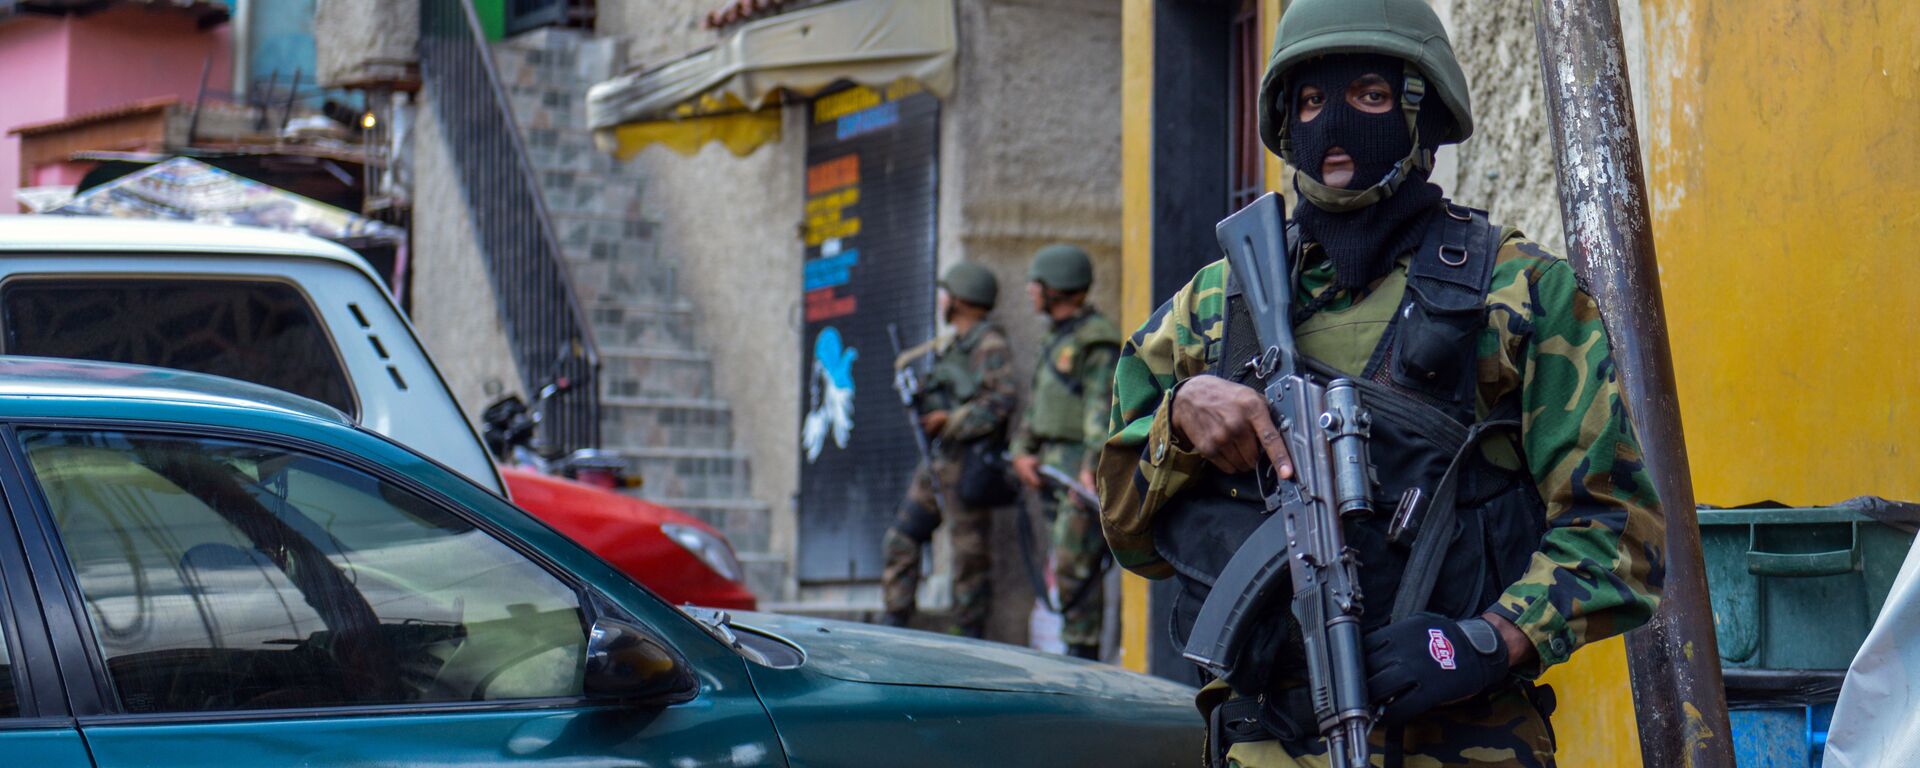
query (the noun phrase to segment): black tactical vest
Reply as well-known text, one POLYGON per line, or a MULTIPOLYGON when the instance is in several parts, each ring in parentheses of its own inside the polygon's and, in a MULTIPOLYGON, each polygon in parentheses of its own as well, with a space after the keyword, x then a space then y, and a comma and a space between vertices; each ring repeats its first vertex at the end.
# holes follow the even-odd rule
MULTIPOLYGON (((1374 517, 1347 525, 1347 542, 1359 555, 1365 631, 1408 613, 1425 610, 1458 619, 1480 614, 1524 574, 1545 530, 1545 506, 1522 460, 1512 471, 1493 464, 1479 447, 1482 440, 1508 440, 1519 455, 1517 394, 1493 406, 1487 418, 1476 418, 1477 342, 1488 327, 1486 299, 1500 232, 1487 222, 1485 212, 1451 206, 1430 225, 1424 242, 1409 264, 1406 293, 1361 376, 1355 377, 1373 421, 1368 451, 1377 475, 1374 517), (1390 521, 1405 492, 1417 487, 1424 499, 1412 508, 1413 530, 1390 541, 1390 521), (1431 565, 1408 567, 1422 548, 1431 565)), ((1156 515, 1153 528, 1156 550, 1175 570, 1180 587, 1169 624, 1173 648, 1182 648, 1216 576, 1265 516, 1254 474, 1225 475, 1209 467, 1156 515)), ((1226 326, 1211 373, 1260 390, 1265 384, 1246 363, 1261 351, 1237 281, 1229 274, 1226 326)), ((1273 650, 1277 688, 1304 677, 1288 602, 1289 587, 1266 608, 1273 617, 1253 643, 1273 650)), ((1346 375, 1308 358, 1302 366, 1324 381, 1346 375)), ((1299 256, 1295 227, 1288 227, 1289 249, 1299 256)))

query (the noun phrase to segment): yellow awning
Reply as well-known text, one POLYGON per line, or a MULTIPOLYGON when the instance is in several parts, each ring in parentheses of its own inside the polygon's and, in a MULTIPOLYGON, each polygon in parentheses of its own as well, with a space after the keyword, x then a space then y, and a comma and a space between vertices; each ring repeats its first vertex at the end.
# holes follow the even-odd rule
POLYGON ((624 158, 655 142, 689 155, 709 141, 721 141, 738 156, 780 137, 779 101, 782 91, 805 98, 842 79, 876 87, 911 78, 942 98, 951 90, 956 37, 952 0, 843 0, 748 22, 729 33, 719 44, 675 62, 594 85, 588 93, 588 117, 600 147, 624 158))

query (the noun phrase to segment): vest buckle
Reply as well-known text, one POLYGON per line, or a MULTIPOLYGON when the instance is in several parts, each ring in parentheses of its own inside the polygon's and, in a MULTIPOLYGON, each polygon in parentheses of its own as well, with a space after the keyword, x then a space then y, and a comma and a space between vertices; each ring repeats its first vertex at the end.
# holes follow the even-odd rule
POLYGON ((1410 540, 1409 531, 1414 528, 1413 519, 1416 510, 1420 505, 1424 493, 1420 487, 1411 487, 1402 493, 1390 522, 1388 532, 1389 541, 1398 544, 1403 544, 1410 540))

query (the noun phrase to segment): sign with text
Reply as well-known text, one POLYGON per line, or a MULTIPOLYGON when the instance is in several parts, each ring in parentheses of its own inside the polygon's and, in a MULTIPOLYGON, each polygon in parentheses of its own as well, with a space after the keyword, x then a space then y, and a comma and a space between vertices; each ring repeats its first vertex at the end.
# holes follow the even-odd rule
POLYGON ((918 458, 915 442, 893 388, 889 325, 897 325, 905 346, 920 343, 933 334, 939 100, 909 80, 884 88, 846 87, 816 98, 809 106, 804 224, 802 406, 797 577, 804 582, 872 581, 881 575, 881 540, 906 490, 918 458))

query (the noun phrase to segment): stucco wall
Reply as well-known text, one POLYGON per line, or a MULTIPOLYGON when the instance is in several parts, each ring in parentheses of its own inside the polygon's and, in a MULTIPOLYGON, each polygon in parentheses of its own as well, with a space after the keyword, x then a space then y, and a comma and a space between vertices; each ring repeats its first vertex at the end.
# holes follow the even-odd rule
POLYGON ((358 84, 374 84, 402 79, 416 61, 420 11, 418 0, 274 0, 282 6, 308 5, 314 39, 306 41, 302 51, 297 29, 286 29, 285 25, 256 22, 254 31, 259 37, 253 75, 256 80, 271 75, 267 68, 303 56, 317 68, 318 83, 332 87, 352 87, 358 84))
POLYGON ((1447 22, 1453 44, 1467 78, 1476 125, 1473 137, 1454 151, 1455 171, 1452 186, 1441 180, 1452 200, 1489 210, 1495 222, 1515 226, 1556 253, 1564 251, 1552 149, 1549 138, 1530 3, 1517 3, 1510 0, 1439 0, 1433 4, 1447 22))
MULTIPOLYGON (((418 334, 467 416, 474 420, 489 403, 511 394, 524 395, 495 299, 453 161, 434 109, 416 110, 414 173, 415 210, 435 214, 415 216, 412 237, 412 272, 416 277, 411 318, 418 334)), ((416 104, 431 104, 432 94, 423 90, 416 104)))
POLYGON ((1025 300, 1026 270, 1033 250, 1052 241, 1070 241, 1086 247, 1096 263, 1095 304, 1115 308, 1119 293, 1120 193, 1120 4, 1103 0, 961 0, 958 5, 962 52, 956 89, 944 107, 942 172, 953 184, 943 189, 941 264, 965 258, 988 264, 1000 277, 1002 302, 999 319, 1013 337, 1023 370, 1032 358, 1046 325, 1025 300))

